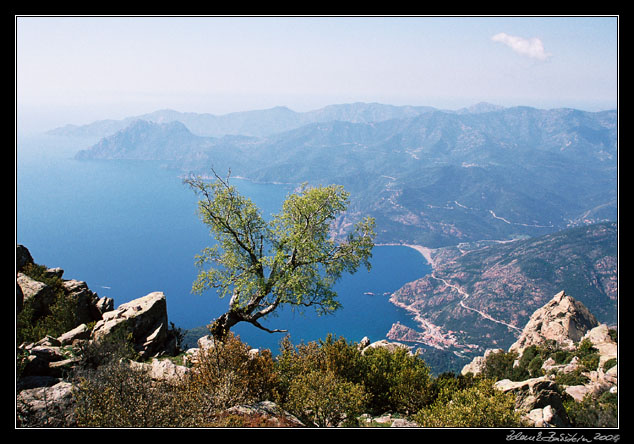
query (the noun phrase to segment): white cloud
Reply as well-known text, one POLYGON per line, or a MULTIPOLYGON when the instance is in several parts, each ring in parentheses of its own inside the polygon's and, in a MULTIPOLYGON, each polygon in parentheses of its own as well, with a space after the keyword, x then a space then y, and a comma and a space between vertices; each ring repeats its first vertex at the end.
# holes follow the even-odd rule
POLYGON ((516 36, 509 35, 505 33, 499 33, 491 37, 493 41, 505 44, 518 54, 539 60, 544 61, 551 57, 552 54, 546 53, 542 41, 538 38, 532 38, 528 39, 516 36))

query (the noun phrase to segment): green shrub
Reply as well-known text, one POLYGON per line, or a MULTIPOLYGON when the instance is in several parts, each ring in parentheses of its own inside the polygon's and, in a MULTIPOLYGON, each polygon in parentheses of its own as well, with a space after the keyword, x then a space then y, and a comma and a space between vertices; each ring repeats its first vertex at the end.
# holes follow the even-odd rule
POLYGON ((282 339, 280 352, 276 364, 279 380, 277 395, 278 403, 304 421, 318 426, 335 425, 345 419, 348 426, 356 422, 355 418, 365 409, 369 397, 362 382, 364 378, 362 356, 356 344, 347 342, 344 338, 336 338, 329 334, 326 339, 293 346, 288 337, 282 339))
POLYGON ((613 341, 618 343, 618 330, 614 329, 609 329, 608 334, 609 332, 609 335, 613 341))
POLYGON ((199 352, 198 360, 187 375, 184 382, 189 398, 196 401, 204 413, 208 417, 234 405, 250 403, 275 398, 278 378, 270 350, 263 350, 257 353, 251 353, 249 346, 243 343, 239 338, 230 332, 222 342, 216 341, 214 345, 199 352))
POLYGON ((522 426, 519 413, 514 410, 515 398, 511 393, 504 393, 495 389, 493 380, 484 379, 479 381, 473 386, 453 392, 445 390, 438 397, 432 405, 421 410, 414 416, 414 420, 423 427, 517 427, 522 426))
POLYGON ((529 363, 527 367, 527 370, 531 378, 541 377, 544 373, 541 367, 542 367, 543 363, 543 359, 539 356, 535 356, 529 363))
MULTIPOLYGON (((302 411, 296 399, 291 401, 291 397, 302 391, 297 387, 298 383, 307 383, 323 378, 328 378, 338 384, 353 384, 360 397, 364 399, 366 411, 373 414, 380 414, 388 411, 393 413, 412 414, 432 401, 434 390, 429 369, 425 362, 417 356, 410 355, 407 349, 401 348, 390 350, 380 347, 369 349, 362 355, 357 344, 348 342, 344 339, 328 336, 326 340, 293 346, 287 338, 282 341, 281 352, 276 364, 280 380, 278 401, 283 407, 293 403, 293 413, 301 415, 302 411), (361 386, 367 396, 360 396, 361 386)), ((328 395, 333 397, 336 391, 328 395)))
POLYGON ((551 355, 553 358, 556 364, 560 365, 565 363, 570 362, 573 356, 571 352, 563 350, 558 350, 551 355))
POLYGON ((588 382, 589 378, 582 374, 583 368, 578 368, 573 371, 568 373, 560 372, 556 374, 555 381, 558 385, 565 386, 569 386, 582 385, 588 382))
POLYGON ((302 343, 294 346, 287 336, 281 341, 280 352, 276 362, 276 367, 279 377, 278 400, 283 404, 286 400, 292 381, 301 376, 314 372, 329 372, 339 379, 361 384, 363 377, 362 356, 356 344, 349 343, 343 338, 336 338, 329 334, 325 340, 313 341, 306 344, 302 343))
POLYGON ((444 391, 448 393, 451 393, 471 387, 477 383, 482 378, 478 377, 474 377, 472 373, 465 375, 460 374, 458 375, 452 372, 445 372, 440 374, 432 380, 433 392, 432 398, 435 399, 444 391))
POLYGON ((496 380, 508 379, 517 380, 514 374, 514 367, 513 365, 518 356, 516 352, 510 352, 498 351, 500 352, 491 353, 487 358, 482 374, 484 378, 496 380))
POLYGON ((429 368, 422 359, 415 355, 410 355, 407 349, 399 347, 391 351, 382 347, 377 347, 365 351, 364 357, 364 381, 366 389, 371 395, 369 408, 371 412, 377 414, 385 412, 396 412, 404 414, 413 414, 432 401, 434 392, 429 368))
POLYGON ((580 364, 585 371, 592 371, 597 370, 600 361, 600 357, 598 353, 593 353, 583 357, 580 361, 580 364))
POLYGON ((590 355, 598 353, 598 350, 594 346, 592 342, 588 339, 583 339, 577 346, 576 350, 573 354, 581 359, 590 355))
POLYGON ((315 370, 299 375, 291 381, 285 407, 304 422, 313 424, 319 427, 336 426, 343 422, 348 426, 357 425, 356 419, 364 410, 368 397, 362 385, 351 382, 338 377, 331 371, 320 371, 315 370))
POLYGON ((564 401, 564 406, 573 427, 584 427, 588 428, 605 427, 618 427, 618 395, 608 392, 604 392, 598 399, 593 397, 588 393, 581 402, 570 400, 564 401))
POLYGON ((604 371, 607 371, 613 367, 617 365, 617 359, 615 358, 611 358, 605 362, 603 367, 604 371))

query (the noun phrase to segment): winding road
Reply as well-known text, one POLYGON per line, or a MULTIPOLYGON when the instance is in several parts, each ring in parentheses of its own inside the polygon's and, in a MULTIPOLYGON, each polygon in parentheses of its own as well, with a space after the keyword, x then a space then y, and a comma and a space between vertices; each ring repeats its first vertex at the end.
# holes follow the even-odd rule
POLYGON ((501 324, 511 329, 521 332, 521 329, 515 326, 499 320, 494 318, 487 314, 481 311, 471 307, 469 307, 463 302, 469 298, 469 294, 459 287, 448 282, 445 279, 437 277, 433 273, 429 276, 432 278, 438 280, 442 282, 447 286, 454 289, 464 297, 460 302, 461 307, 479 314, 484 318, 493 322, 501 324))

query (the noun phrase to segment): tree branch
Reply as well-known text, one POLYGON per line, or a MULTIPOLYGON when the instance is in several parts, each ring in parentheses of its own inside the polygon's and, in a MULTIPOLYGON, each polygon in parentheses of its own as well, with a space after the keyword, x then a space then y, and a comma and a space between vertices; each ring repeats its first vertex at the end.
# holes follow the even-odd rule
POLYGON ((257 327, 261 329, 270 333, 288 332, 288 330, 280 329, 269 329, 263 326, 256 320, 249 320, 246 322, 248 322, 257 327))

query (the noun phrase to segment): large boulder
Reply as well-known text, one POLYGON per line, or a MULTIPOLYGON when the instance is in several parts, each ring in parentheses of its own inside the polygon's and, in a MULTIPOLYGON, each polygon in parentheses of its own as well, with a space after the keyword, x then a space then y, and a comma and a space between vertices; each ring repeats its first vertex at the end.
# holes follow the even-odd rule
POLYGON ((92 292, 84 281, 72 280, 67 280, 62 282, 62 287, 67 295, 71 297, 74 302, 75 312, 76 310, 77 322, 80 324, 101 320, 102 316, 102 313, 98 306, 100 299, 96 293, 92 292))
POLYGON ((103 314, 101 319, 94 327, 90 337, 97 342, 116 334, 130 334, 136 350, 142 358, 153 356, 164 351, 169 342, 166 298, 163 292, 153 292, 145 296, 121 305, 115 310, 103 314))
POLYGON ((304 425, 298 418, 284 410, 272 401, 263 401, 252 404, 235 406, 225 410, 225 415, 234 415, 242 417, 247 421, 250 419, 261 426, 270 427, 304 427, 304 425))
POLYGON ((487 360, 491 354, 499 353, 505 351, 501 349, 486 349, 484 356, 480 356, 474 357, 470 363, 465 365, 461 371, 461 374, 464 375, 471 373, 475 376, 483 372, 486 367, 487 360))
POLYGON ((52 385, 26 389, 19 392, 16 399, 16 414, 18 426, 25 427, 72 427, 76 426, 72 390, 73 390, 72 383, 61 381, 52 385))
POLYGON ((521 413, 524 419, 536 426, 540 427, 549 426, 566 427, 570 426, 570 422, 563 404, 563 400, 561 395, 555 382, 545 377, 539 377, 517 382, 507 379, 501 380, 495 383, 495 388, 505 393, 509 392, 514 394, 516 398, 515 409, 521 413))
POLYGON ((87 340, 90 338, 91 330, 86 324, 82 323, 80 325, 56 338, 62 346, 72 344, 76 341, 87 340))
POLYGON ((28 249, 24 245, 16 244, 16 271, 20 273, 26 265, 34 263, 34 261, 28 249))
MULTIPOLYGON (((24 305, 28 301, 34 311, 34 315, 36 318, 42 316, 47 313, 49 306, 55 301, 56 297, 54 289, 50 286, 42 282, 35 280, 23 273, 19 272, 17 274, 17 287, 19 287, 23 300, 24 305)), ((20 308, 23 304, 19 303, 20 308)))
POLYGON ((561 291, 550 301, 542 307, 535 311, 524 328, 518 340, 510 347, 509 351, 514 351, 521 355, 524 349, 532 345, 541 345, 550 340, 554 341, 565 348, 571 348, 582 339, 586 332, 599 325, 593 314, 580 302, 561 291))
POLYGON ((382 348, 387 350, 391 352, 401 349, 407 350, 409 354, 412 354, 410 347, 402 343, 398 342, 394 342, 386 340, 379 340, 368 345, 364 347, 361 351, 362 354, 364 354, 370 350, 377 348, 382 348))
POLYGON ((157 381, 177 382, 182 380, 190 370, 188 367, 176 364, 168 359, 158 359, 154 358, 148 363, 143 363, 134 361, 130 361, 129 364, 131 368, 147 372, 151 379, 157 381))
POLYGON ((608 326, 606 324, 602 324, 588 331, 585 335, 583 339, 586 339, 592 342, 593 346, 598 350, 600 357, 599 367, 603 367, 604 363, 611 359, 617 358, 618 352, 618 345, 610 335, 608 326))
POLYGON ((38 376, 63 377, 69 372, 80 359, 74 355, 74 351, 63 348, 59 340, 49 336, 35 343, 29 344, 23 344, 18 347, 21 361, 21 377, 38 376))

